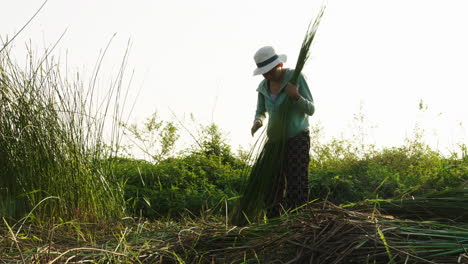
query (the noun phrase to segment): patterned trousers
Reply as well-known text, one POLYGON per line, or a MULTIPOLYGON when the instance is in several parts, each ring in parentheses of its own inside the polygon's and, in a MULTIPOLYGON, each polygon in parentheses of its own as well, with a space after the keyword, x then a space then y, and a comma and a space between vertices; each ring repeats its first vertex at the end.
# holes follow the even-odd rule
POLYGON ((287 140, 283 157, 282 158, 281 175, 280 180, 277 185, 273 188, 274 197, 270 204, 269 216, 273 217, 278 215, 282 208, 287 209, 292 209, 305 204, 308 200, 308 169, 310 158, 309 154, 310 146, 310 140, 309 131, 305 131, 287 140))
POLYGON ((286 144, 286 153, 284 163, 283 172, 285 175, 286 195, 285 204, 290 208, 300 206, 308 201, 308 169, 310 158, 309 154, 310 146, 310 140, 309 131, 306 131, 288 140, 286 144))

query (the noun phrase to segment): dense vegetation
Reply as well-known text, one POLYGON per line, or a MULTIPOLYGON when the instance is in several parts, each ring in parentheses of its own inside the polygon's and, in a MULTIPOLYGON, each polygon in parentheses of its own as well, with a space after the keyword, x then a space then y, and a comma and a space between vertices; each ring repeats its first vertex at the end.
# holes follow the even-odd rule
MULTIPOLYGON (((326 143, 320 143, 320 130, 315 129, 312 135, 313 139, 310 167, 310 199, 326 200, 336 204, 347 204, 372 199, 395 199, 428 194, 464 186, 468 180, 468 155, 466 147, 461 145, 459 150, 448 157, 432 149, 421 141, 421 135, 417 135, 402 146, 377 150, 371 146, 363 148, 352 140, 341 140, 335 139, 326 143)), ((204 128, 205 133, 197 140, 202 143, 180 153, 185 153, 156 162, 131 159, 120 159, 115 164, 115 172, 121 179, 126 181, 126 197, 133 214, 149 217, 165 216, 169 213, 174 216, 186 212, 187 209, 196 214, 207 208, 215 208, 225 210, 217 205, 225 206, 223 201, 237 196, 243 183, 242 172, 247 165, 245 159, 233 154, 216 125, 212 124, 204 128)))
POLYGON ((98 98, 94 93, 95 80, 90 83, 90 88, 85 87, 78 74, 75 79, 71 80, 56 61, 47 54, 37 61, 31 50, 25 68, 20 68, 9 55, 8 49, 2 49, 0 56, 0 176, 0 214, 20 218, 37 206, 34 212, 35 216, 44 219, 51 215, 57 215, 64 218, 96 219, 123 216, 124 206, 122 182, 112 176, 111 166, 101 161, 113 154, 109 149, 117 148, 116 132, 106 141, 104 136, 107 126, 116 127, 117 123, 107 120, 107 115, 117 118, 120 86, 116 85, 110 89, 105 98, 98 98))
POLYGON ((249 154, 244 151, 234 153, 220 128, 215 124, 201 125, 197 131, 191 131, 194 145, 175 148, 184 125, 152 115, 143 125, 121 123, 121 90, 125 61, 118 77, 104 97, 96 101, 94 92, 99 65, 88 89, 80 79, 70 80, 48 56, 36 62, 31 55, 27 68, 21 69, 10 57, 6 48, 0 52, 0 199, 0 260, 15 262, 54 263, 64 256, 98 262, 189 263, 254 263, 278 260, 289 261, 293 255, 298 262, 315 260, 319 263, 339 263, 346 256, 349 262, 404 262, 408 259, 455 260, 466 259, 468 201, 468 149, 463 143, 450 155, 443 155, 425 144, 421 133, 417 133, 402 146, 381 149, 361 144, 355 139, 334 139, 323 143, 320 129, 314 126, 311 131, 310 196, 312 203, 296 213, 286 212, 284 216, 243 227, 230 226, 227 216, 247 179, 242 177, 249 168, 249 154), (149 158, 144 160, 129 156, 121 140, 124 134, 149 158), (403 217, 400 221, 379 215, 380 210, 403 217), (422 220, 435 220, 440 222, 407 222, 408 218, 422 220), (87 250, 99 253, 93 254, 73 254, 87 250), (430 208, 430 213, 419 209, 430 208), (340 250, 330 252, 330 247, 340 250))

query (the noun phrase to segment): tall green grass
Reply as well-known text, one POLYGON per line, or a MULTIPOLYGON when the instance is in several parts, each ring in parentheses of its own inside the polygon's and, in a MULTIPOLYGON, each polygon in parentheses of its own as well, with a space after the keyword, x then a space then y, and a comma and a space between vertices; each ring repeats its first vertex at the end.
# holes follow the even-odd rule
MULTIPOLYGON (((112 149, 118 145, 119 135, 115 128, 121 112, 120 104, 122 79, 126 56, 121 70, 114 85, 107 90, 105 97, 100 99, 95 96, 99 88, 95 85, 99 70, 96 70, 88 88, 78 74, 72 80, 69 73, 63 71, 64 67, 52 57, 50 51, 41 56, 37 56, 29 49, 26 66, 22 67, 11 58, 11 48, 2 48, 0 56, 0 215, 19 217, 23 215, 47 197, 55 197, 59 199, 49 199, 40 205, 34 212, 35 217, 58 216, 66 218, 97 219, 122 215, 124 208, 123 191, 122 184, 113 177, 109 164, 106 160, 113 155, 112 149), (110 139, 105 143, 104 138, 110 139)), ((102 61, 102 56, 98 61, 98 69, 102 61)))

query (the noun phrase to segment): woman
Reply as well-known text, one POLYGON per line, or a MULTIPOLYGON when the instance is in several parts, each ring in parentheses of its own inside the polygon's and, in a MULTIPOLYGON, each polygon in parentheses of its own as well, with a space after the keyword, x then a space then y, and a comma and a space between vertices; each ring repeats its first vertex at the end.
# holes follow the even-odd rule
POLYGON ((254 59, 257 66, 253 75, 263 75, 264 79, 260 83, 257 89, 258 94, 257 105, 254 123, 251 129, 252 136, 263 124, 268 112, 268 121, 267 134, 270 140, 279 135, 287 138, 284 151, 281 157, 280 180, 273 187, 271 198, 266 203, 272 207, 269 211, 271 216, 278 216, 280 207, 294 208, 308 202, 308 171, 310 143, 308 118, 315 112, 313 100, 304 76, 300 75, 296 84, 290 83, 294 70, 282 67, 287 59, 286 55, 277 55, 272 46, 261 47, 255 54, 254 59), (284 128, 284 133, 279 132, 284 128), (277 124, 283 122, 285 124, 277 124))

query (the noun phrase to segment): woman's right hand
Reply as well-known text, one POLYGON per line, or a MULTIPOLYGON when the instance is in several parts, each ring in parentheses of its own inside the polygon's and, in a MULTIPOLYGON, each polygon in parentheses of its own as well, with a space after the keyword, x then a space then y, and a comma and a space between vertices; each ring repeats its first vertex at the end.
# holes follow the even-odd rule
POLYGON ((260 120, 256 120, 253 125, 251 129, 251 135, 253 136, 257 130, 261 127, 262 127, 263 124, 262 123, 260 120))

